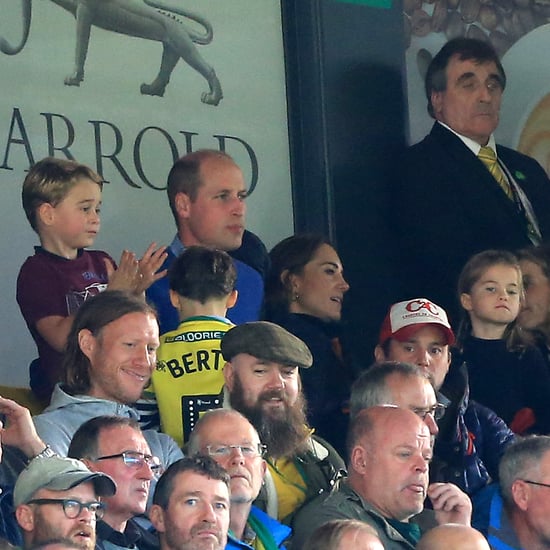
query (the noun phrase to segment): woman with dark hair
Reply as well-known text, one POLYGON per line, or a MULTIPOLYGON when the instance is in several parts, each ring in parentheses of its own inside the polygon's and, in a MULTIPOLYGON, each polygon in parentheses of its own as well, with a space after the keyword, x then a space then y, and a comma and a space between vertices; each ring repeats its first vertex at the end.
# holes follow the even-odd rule
POLYGON ((340 323, 343 298, 350 287, 344 278, 341 261, 333 247, 322 236, 305 234, 285 238, 270 251, 271 269, 266 281, 265 294, 265 318, 280 325, 303 340, 311 350, 314 361, 311 369, 302 369, 300 374, 308 406, 308 420, 318 435, 326 439, 343 455, 345 454, 345 436, 347 429, 347 402, 352 381, 351 369, 343 359, 340 341, 340 323))
POLYGON ((549 368, 550 368, 550 243, 539 246, 521 250, 517 254, 522 273, 525 298, 518 319, 518 324, 533 335, 535 343, 539 348, 549 368))

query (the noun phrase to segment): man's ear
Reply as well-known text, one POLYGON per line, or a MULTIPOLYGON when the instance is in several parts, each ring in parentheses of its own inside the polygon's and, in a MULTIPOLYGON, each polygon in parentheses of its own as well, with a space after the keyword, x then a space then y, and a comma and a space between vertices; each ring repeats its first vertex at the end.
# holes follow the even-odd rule
POLYGON ((375 349, 374 350, 374 355, 376 362, 381 363, 379 362, 384 362, 386 359, 385 354, 383 349, 381 345, 376 345, 375 349))
POLYGON ((367 452, 365 448, 360 445, 356 445, 351 451, 350 462, 350 467, 354 469, 359 475, 363 475, 367 474, 367 452))
POLYGON ((467 311, 471 311, 472 309, 472 304, 471 295, 467 293, 461 293, 460 298, 460 302, 462 307, 467 311))
POLYGON ((97 344, 96 338, 89 329, 81 329, 78 334, 78 340, 79 346, 81 350, 86 357, 91 360, 91 355, 93 354, 97 344))
POLYGON ((228 361, 227 363, 226 361, 223 371, 224 379, 224 383, 228 390, 231 392, 234 386, 234 380, 235 374, 232 363, 228 361))
POLYGON ((32 532, 34 529, 34 516, 32 508, 29 505, 23 504, 17 507, 15 511, 15 515, 18 523, 22 530, 28 532, 32 532))
POLYGON ((441 111, 442 101, 444 92, 440 91, 432 91, 431 94, 430 98, 433 111, 434 115, 438 115, 441 111))
POLYGON ((191 208, 192 201, 190 199, 189 195, 183 192, 178 192, 175 197, 175 207, 179 218, 185 219, 189 217, 191 208))
POLYGON ((164 517, 164 512, 162 508, 157 504, 153 504, 149 511, 149 518, 154 527, 158 532, 163 533, 165 532, 164 517))
POLYGON ((94 471, 98 471, 95 467, 95 463, 88 458, 80 458, 79 460, 85 464, 88 468, 90 470, 96 472, 94 471))
POLYGON ((528 509, 530 493, 531 489, 528 484, 521 480, 515 480, 512 485, 511 489, 512 497, 516 506, 521 510, 525 512, 528 509))

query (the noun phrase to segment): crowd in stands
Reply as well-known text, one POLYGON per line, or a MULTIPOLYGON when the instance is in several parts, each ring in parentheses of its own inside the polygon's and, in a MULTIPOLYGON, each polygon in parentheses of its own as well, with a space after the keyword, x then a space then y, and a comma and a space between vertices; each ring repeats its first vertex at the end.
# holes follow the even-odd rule
POLYGON ((168 176, 167 192, 178 233, 168 248, 151 243, 141 258, 125 250, 117 264, 106 252, 90 250, 99 230, 102 180, 93 170, 74 161, 47 158, 33 165, 23 183, 23 207, 41 243, 22 267, 17 283, 17 300, 40 355, 30 366, 30 386, 44 409, 34 417, 19 403, 1 396, 0 537, 7 544, 23 548, 74 548, 87 550, 358 549, 550 549, 550 248, 550 181, 533 160, 495 144, 493 135, 506 79, 500 62, 489 44, 471 39, 452 39, 433 60, 425 80, 429 110, 436 121, 430 136, 404 153, 400 184, 400 200, 437 202, 431 224, 403 215, 398 239, 407 245, 399 268, 410 283, 388 307, 372 357, 362 359, 360 373, 351 367, 353 350, 347 349, 342 306, 350 289, 338 251, 322 236, 301 233, 284 239, 268 253, 260 238, 245 229, 246 188, 242 171, 224 151, 194 151, 176 161, 168 176), (463 316, 459 326, 452 327, 448 296, 455 295, 463 316), (464 201, 465 189, 482 187, 479 199, 464 201), (481 158, 489 147, 495 156, 492 167, 481 158), (497 233, 504 216, 507 231, 497 233), (450 232, 460 234, 456 247, 450 232))

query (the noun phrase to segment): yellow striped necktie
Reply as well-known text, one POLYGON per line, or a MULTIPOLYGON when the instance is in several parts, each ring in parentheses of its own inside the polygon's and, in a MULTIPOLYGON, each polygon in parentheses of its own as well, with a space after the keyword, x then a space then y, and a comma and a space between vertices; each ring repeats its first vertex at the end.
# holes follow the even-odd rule
MULTIPOLYGON (((508 180, 505 176, 497 161, 496 155, 492 148, 488 147, 481 147, 478 157, 484 164, 499 184, 510 200, 515 200, 513 190, 508 180)), ((523 216, 526 222, 527 230, 529 239, 535 244, 540 244, 540 232, 536 229, 532 218, 522 205, 520 209, 523 216)), ((521 204, 521 200, 517 201, 521 204)))
POLYGON ((492 148, 486 146, 481 148, 478 154, 478 157, 488 169, 491 174, 499 184, 507 196, 510 200, 514 199, 513 191, 506 177, 500 167, 497 160, 496 155, 492 148))

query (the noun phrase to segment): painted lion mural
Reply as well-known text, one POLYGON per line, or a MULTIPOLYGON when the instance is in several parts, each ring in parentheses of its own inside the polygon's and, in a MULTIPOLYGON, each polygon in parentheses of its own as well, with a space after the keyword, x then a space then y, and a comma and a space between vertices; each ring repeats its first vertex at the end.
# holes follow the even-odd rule
MULTIPOLYGON (((213 40, 213 29, 208 20, 202 16, 179 7, 172 6, 160 0, 50 0, 55 4, 70 12, 76 19, 76 33, 75 66, 73 72, 65 78, 65 85, 78 87, 84 79, 84 69, 92 26, 130 36, 161 42, 163 49, 159 71, 154 80, 149 84, 143 83, 140 88, 142 95, 163 96, 173 71, 180 58, 204 77, 210 88, 200 96, 202 103, 217 106, 223 97, 221 85, 212 66, 207 63, 199 52, 196 45, 208 45, 213 40), (185 26, 183 17, 198 24, 204 29, 204 33, 199 33, 185 26)), ((8 55, 16 55, 26 46, 31 24, 32 0, 21 0, 23 23, 23 31, 20 43, 13 45, 0 36, 0 51, 8 55)))

